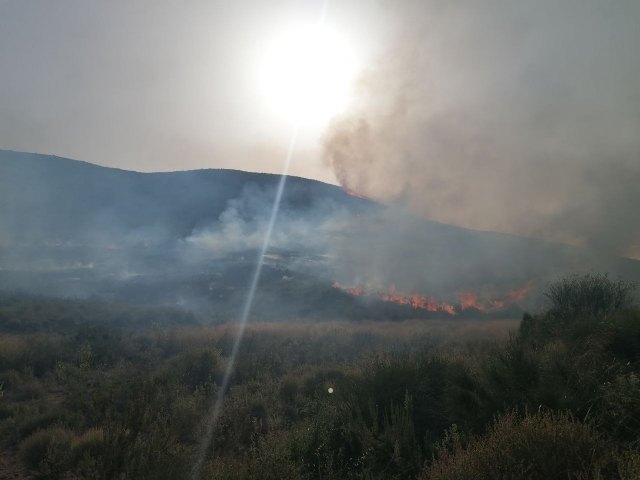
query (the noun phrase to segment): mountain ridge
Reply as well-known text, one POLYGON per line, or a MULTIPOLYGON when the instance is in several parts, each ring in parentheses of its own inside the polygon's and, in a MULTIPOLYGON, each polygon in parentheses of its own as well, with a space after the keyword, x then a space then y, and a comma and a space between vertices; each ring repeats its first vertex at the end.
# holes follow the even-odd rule
MULTIPOLYGON (((267 179, 274 180, 281 178, 281 174, 273 173, 224 168, 204 168, 196 169, 150 172, 145 172, 95 164, 90 162, 61 156, 4 149, 0 149, 0 172, 5 173, 6 164, 3 162, 14 162, 35 161, 40 165, 53 162, 63 163, 75 167, 92 168, 94 173, 110 171, 128 175, 151 178, 171 177, 190 179, 196 176, 203 176, 221 174, 228 174, 248 177, 244 182, 267 179)), ((482 230, 465 227, 420 217, 416 217, 418 220, 449 228, 481 234, 493 235, 527 241, 539 242, 557 246, 565 246, 571 248, 581 248, 576 246, 539 238, 491 230, 482 230)), ((287 175, 287 181, 300 182, 333 190, 337 194, 356 202, 369 203, 383 206, 377 202, 368 198, 356 197, 351 195, 339 186, 306 177, 287 175)), ((0 179, 0 186, 3 186, 1 178, 0 179)))

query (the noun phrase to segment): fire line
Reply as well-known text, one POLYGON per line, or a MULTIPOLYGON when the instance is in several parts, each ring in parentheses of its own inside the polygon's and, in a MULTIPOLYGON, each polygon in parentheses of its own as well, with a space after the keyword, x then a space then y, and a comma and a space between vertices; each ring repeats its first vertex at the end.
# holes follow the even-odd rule
POLYGON ((386 291, 368 289, 362 286, 344 287, 339 282, 333 282, 331 286, 353 296, 374 298, 386 302, 409 306, 415 309, 425 310, 431 312, 444 312, 453 316, 463 311, 472 309, 485 313, 506 308, 525 298, 531 290, 531 282, 521 288, 494 295, 486 300, 481 300, 479 293, 472 291, 460 291, 456 293, 457 300, 455 304, 437 300, 429 296, 417 293, 409 294, 399 293, 395 285, 391 285, 386 291))

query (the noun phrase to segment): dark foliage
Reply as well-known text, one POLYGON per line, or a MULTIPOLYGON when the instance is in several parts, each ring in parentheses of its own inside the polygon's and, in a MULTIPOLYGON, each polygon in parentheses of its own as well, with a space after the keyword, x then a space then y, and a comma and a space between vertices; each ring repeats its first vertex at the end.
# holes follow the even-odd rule
MULTIPOLYGON (((483 322, 383 323, 268 324, 250 325, 245 334, 220 419, 202 471, 202 478, 257 479, 468 479, 519 478, 632 479, 640 477, 640 312, 630 304, 631 287, 603 276, 564 279, 548 292, 555 302, 548 311, 524 317, 517 330, 505 336, 506 323, 498 327, 483 322)), ((202 438, 202 424, 217 393, 233 340, 233 327, 186 324, 168 314, 161 328, 142 310, 96 304, 95 318, 91 313, 92 303, 5 296, 0 303, 0 310, 26 329, 0 334, 0 441, 6 451, 17 451, 24 465, 41 478, 111 479, 187 479, 202 438), (132 319, 135 328, 116 322, 115 317, 132 319), (47 318, 69 319, 64 322, 47 325, 47 318)))

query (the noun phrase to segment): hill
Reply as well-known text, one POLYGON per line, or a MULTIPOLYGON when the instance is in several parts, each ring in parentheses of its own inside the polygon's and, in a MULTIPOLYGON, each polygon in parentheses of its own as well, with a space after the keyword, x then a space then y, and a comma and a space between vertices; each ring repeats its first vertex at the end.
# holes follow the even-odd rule
MULTIPOLYGON (((0 151, 0 290, 143 304, 167 304, 207 311, 212 318, 222 321, 234 318, 240 308, 265 230, 279 175, 227 170, 203 170, 155 173, 125 171, 47 155, 0 151)), ((352 195, 335 186, 299 177, 289 177, 260 285, 254 318, 269 320, 304 318, 397 318, 460 315, 518 315, 519 308, 534 306, 548 279, 574 271, 602 270, 633 279, 640 279, 640 262, 544 241, 466 229, 417 218, 407 212, 352 195)))

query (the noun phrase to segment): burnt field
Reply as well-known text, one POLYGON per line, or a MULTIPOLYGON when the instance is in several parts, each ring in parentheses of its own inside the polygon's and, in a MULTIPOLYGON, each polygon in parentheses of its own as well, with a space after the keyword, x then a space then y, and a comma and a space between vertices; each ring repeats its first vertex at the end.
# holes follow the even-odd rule
MULTIPOLYGON (((122 304, 168 306, 189 310, 211 323, 225 323, 237 317, 246 296, 251 277, 255 270, 258 252, 249 250, 219 258, 200 258, 196 261, 185 260, 182 253, 169 248, 149 247, 122 251, 115 249, 92 249, 68 246, 52 246, 45 248, 14 248, 13 252, 30 258, 29 264, 7 262, 0 272, 0 291, 41 294, 60 298, 93 299, 122 304)), ((367 320, 394 321, 418 318, 431 319, 462 318, 518 318, 524 307, 534 305, 539 299, 538 289, 530 282, 518 289, 502 292, 496 287, 485 293, 468 290, 453 291, 443 295, 449 302, 441 301, 421 293, 399 293, 394 285, 381 289, 367 289, 358 286, 348 287, 332 280, 332 260, 325 255, 276 250, 263 258, 263 267, 251 321, 302 321, 367 320)))

